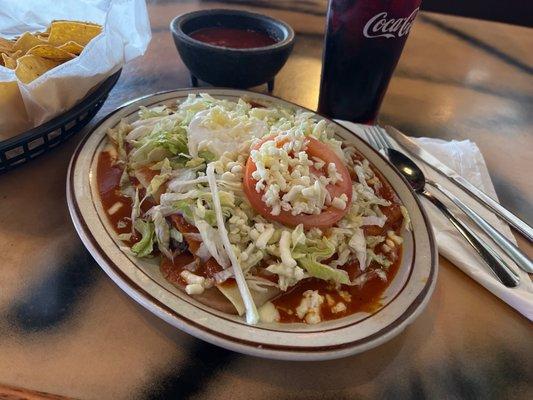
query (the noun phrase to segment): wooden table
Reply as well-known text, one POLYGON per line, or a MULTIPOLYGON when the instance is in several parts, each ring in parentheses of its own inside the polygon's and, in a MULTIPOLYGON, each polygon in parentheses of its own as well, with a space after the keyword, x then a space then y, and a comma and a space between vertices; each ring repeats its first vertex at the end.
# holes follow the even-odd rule
MULTIPOLYGON (((411 327, 390 342, 364 354, 336 361, 311 363, 279 362, 248 357, 209 345, 168 326, 145 311, 122 292, 96 265, 77 237, 69 217, 65 199, 65 179, 68 161, 81 135, 59 149, 0 178, 0 398, 38 398, 42 395, 23 390, 17 392, 1 384, 86 399, 177 398, 257 399, 432 398, 533 399, 533 336, 530 322, 441 258, 438 285, 428 307, 411 327)), ((423 13, 417 20, 383 104, 381 119, 413 135, 474 140, 483 152, 502 203, 532 223, 533 183, 531 176, 533 141, 533 30, 489 22, 423 13)), ((310 108, 316 107, 321 61, 325 5, 302 2, 300 11, 290 2, 269 2, 257 0, 222 3, 189 1, 157 1, 149 5, 153 38, 146 55, 128 64, 96 121, 124 101, 158 91, 188 86, 188 75, 174 48, 168 28, 171 18, 185 11, 217 7, 240 7, 282 18, 293 26, 298 34, 294 52, 276 80, 275 95, 310 108)), ((521 245, 532 255, 532 247, 520 240, 521 245)))

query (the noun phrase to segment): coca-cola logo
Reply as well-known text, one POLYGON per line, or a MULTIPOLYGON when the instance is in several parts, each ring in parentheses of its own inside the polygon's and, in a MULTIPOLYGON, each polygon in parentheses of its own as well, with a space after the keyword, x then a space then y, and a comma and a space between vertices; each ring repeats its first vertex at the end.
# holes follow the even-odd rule
POLYGON ((380 37, 391 38, 404 36, 408 34, 413 23, 419 8, 416 8, 408 17, 402 18, 393 18, 387 19, 387 12, 382 12, 377 14, 369 20, 365 25, 363 31, 364 36, 368 38, 375 38, 380 37))

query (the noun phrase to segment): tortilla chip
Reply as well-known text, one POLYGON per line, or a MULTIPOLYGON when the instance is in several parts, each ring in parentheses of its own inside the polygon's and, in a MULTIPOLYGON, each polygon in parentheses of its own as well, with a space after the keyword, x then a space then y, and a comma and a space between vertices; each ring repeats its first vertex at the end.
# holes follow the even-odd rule
POLYGON ((73 41, 83 46, 87 45, 87 43, 100 33, 102 29, 100 25, 73 21, 53 21, 50 26, 50 34, 48 39, 48 43, 56 46, 60 46, 70 41, 73 41))
POLYGON ((14 44, 13 49, 15 51, 19 50, 25 54, 32 48, 38 45, 42 44, 46 44, 46 42, 40 39, 28 32, 25 32, 18 38, 14 44))
POLYGON ((62 49, 55 47, 51 45, 39 45, 30 49, 27 54, 32 54, 44 58, 54 60, 62 61, 69 60, 75 57, 74 55, 62 49))
POLYGON ((24 55, 17 60, 17 66, 15 72, 17 76, 20 81, 26 84, 31 82, 49 70, 62 63, 57 61, 47 59, 33 55, 24 55))
POLYGON ((10 54, 10 57, 16 60, 24 55, 26 55, 20 50, 18 50, 10 54))
POLYGON ((73 41, 68 41, 68 42, 58 47, 58 48, 66 51, 72 54, 77 55, 81 54, 84 48, 85 47, 73 41))
POLYGON ((13 46, 14 46, 14 42, 10 40, 0 37, 0 52, 5 52, 9 53, 13 51, 14 51, 13 46))
POLYGON ((7 52, 7 53, 11 58, 15 59, 15 60, 24 55, 22 51, 18 50, 17 51, 11 52, 7 52))
POLYGON ((17 66, 17 60, 11 57, 5 53, 1 53, 4 66, 10 69, 15 69, 17 66))
POLYGON ((49 25, 46 30, 45 33, 49 33, 53 24, 59 22, 73 23, 80 24, 88 25, 98 27, 102 28, 101 27, 101 25, 97 23, 85 21, 74 20, 56 19, 58 20, 53 20, 49 25))
POLYGON ((23 55, 21 51, 19 50, 15 52, 0 52, 1 56, 0 61, 1 59, 1 65, 3 65, 8 68, 13 69, 15 69, 17 64, 16 60, 23 55))
POLYGON ((32 33, 26 32, 15 40, 10 40, 0 37, 0 64, 8 68, 14 69, 17 76, 20 81, 27 84, 54 67, 74 58, 82 52, 85 45, 102 31, 102 27, 97 24, 77 21, 59 20, 51 23, 45 31, 32 33))

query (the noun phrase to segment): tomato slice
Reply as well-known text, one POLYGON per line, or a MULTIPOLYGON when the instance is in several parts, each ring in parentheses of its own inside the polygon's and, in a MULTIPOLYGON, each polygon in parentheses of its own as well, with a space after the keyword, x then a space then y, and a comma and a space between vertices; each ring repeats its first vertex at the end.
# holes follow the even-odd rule
MULTIPOLYGON (((253 172, 256 170, 256 166, 251 157, 249 157, 246 164, 243 186, 244 191, 254 210, 268 220, 276 221, 284 225, 293 227, 302 224, 306 228, 311 228, 316 227, 321 229, 331 227, 345 215, 348 211, 349 207, 341 210, 331 206, 325 209, 319 214, 304 214, 292 215, 291 212, 281 210, 280 215, 271 215, 271 208, 264 203, 262 199, 265 190, 258 192, 254 189, 257 182, 252 176, 253 172)), ((313 138, 309 137, 306 152, 309 156, 309 158, 316 157, 324 161, 327 165, 333 162, 336 166, 337 171, 342 177, 342 181, 326 186, 332 198, 341 196, 343 194, 347 195, 349 205, 352 198, 352 181, 349 172, 346 167, 337 155, 325 144, 313 138)), ((265 142, 273 139, 273 136, 267 136, 255 145, 251 150, 257 149, 265 142)), ((282 146, 281 142, 278 146, 282 146)))

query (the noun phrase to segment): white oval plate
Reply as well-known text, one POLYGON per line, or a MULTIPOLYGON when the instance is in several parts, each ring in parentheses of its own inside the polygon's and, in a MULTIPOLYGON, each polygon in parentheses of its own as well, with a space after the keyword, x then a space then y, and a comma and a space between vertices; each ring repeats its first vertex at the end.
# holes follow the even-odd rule
POLYGON ((385 342, 398 334, 420 314, 430 297, 436 282, 436 248, 429 222, 417 198, 404 180, 391 166, 386 159, 348 130, 336 123, 337 135, 346 141, 354 143, 356 147, 381 173, 394 189, 410 214, 413 230, 404 234, 404 248, 401 265, 394 279, 384 293, 379 309, 370 314, 361 312, 344 318, 315 325, 297 324, 260 324, 248 327, 240 317, 222 313, 198 302, 166 281, 155 263, 134 258, 122 251, 118 240, 102 209, 96 184, 96 161, 106 141, 106 130, 116 125, 123 118, 130 122, 136 119, 139 106, 154 106, 173 103, 191 93, 205 92, 215 97, 233 100, 243 96, 263 104, 277 104, 297 108, 301 107, 270 96, 246 91, 225 89, 187 89, 155 94, 132 101, 120 107, 105 118, 83 139, 72 158, 67 178, 67 197, 69 210, 76 229, 84 244, 102 268, 128 295, 168 323, 199 338, 228 349, 256 356, 289 360, 320 360, 338 358, 362 352, 385 342))

